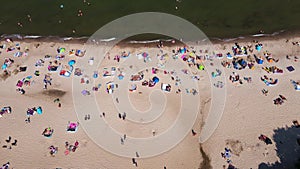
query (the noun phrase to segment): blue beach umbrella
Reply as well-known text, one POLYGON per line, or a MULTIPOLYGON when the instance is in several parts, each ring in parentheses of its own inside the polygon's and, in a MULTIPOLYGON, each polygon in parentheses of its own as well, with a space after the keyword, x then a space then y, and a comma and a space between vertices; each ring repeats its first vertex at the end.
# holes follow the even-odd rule
POLYGON ((7 65, 5 64, 4 65, 3 63, 2 68, 4 71, 7 67, 7 65))
POLYGON ((158 83, 159 82, 159 78, 155 76, 156 77, 152 77, 154 78, 152 79, 154 83, 158 83))
POLYGON ((42 108, 40 107, 37 108, 37 113, 40 114, 42 114, 42 108))
POLYGON ((76 62, 75 60, 70 60, 68 63, 69 66, 73 66, 76 62))

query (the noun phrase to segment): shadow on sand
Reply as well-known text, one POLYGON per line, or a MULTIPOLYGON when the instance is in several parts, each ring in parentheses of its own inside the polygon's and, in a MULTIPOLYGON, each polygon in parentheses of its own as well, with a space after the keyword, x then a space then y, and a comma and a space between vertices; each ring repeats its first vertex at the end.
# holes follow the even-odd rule
POLYGON ((260 169, 300 169, 300 142, 297 141, 297 139, 300 139, 300 128, 292 127, 287 127, 283 128, 279 128, 274 130, 273 141, 275 142, 277 155, 280 160, 274 163, 262 163, 257 167, 260 169))
POLYGON ((200 152, 202 156, 203 160, 200 165, 199 168, 200 169, 212 169, 211 162, 211 161, 209 157, 203 149, 201 143, 199 147, 200 147, 200 152))

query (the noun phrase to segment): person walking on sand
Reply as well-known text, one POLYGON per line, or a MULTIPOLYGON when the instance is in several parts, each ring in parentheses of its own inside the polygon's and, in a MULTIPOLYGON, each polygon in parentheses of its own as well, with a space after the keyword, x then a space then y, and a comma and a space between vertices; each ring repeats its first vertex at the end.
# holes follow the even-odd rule
POLYGON ((138 166, 136 161, 135 158, 132 158, 132 162, 134 166, 135 164, 136 168, 138 166))
POLYGON ((156 130, 154 128, 152 131, 152 135, 155 136, 156 134, 156 130))
POLYGON ((124 112, 122 116, 122 119, 125 120, 126 118, 126 113, 124 112))
POLYGON ((69 142, 67 140, 65 143, 65 148, 67 149, 69 145, 69 142))
POLYGON ((195 136, 197 134, 192 128, 192 135, 195 136))
POLYGON ((125 139, 121 138, 121 145, 124 145, 124 140, 125 139))
POLYGON ((105 117, 105 112, 102 112, 102 116, 100 113, 100 117, 105 117))

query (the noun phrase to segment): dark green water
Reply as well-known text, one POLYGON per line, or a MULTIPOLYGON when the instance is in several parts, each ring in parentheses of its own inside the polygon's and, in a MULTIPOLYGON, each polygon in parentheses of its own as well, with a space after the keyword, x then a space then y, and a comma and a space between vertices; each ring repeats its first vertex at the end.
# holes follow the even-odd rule
POLYGON ((138 12, 163 12, 176 15, 185 19, 196 25, 205 33, 210 37, 233 37, 258 33, 259 30, 264 30, 266 34, 281 30, 300 30, 300 0, 204 0, 181 0, 181 2, 174 0, 86 0, 91 4, 89 5, 81 0, 15 0, 3 1, 0 7, 1 14, 0 17, 0 34, 44 35, 45 36, 51 35, 68 36, 89 36, 102 26, 109 22, 122 16, 138 12), (78 18, 77 14, 80 8, 83 12, 83 16, 78 18), (29 23, 28 14, 31 16, 32 22, 29 23), (23 27, 17 25, 18 21, 22 23, 23 27), (60 4, 64 4, 64 8, 60 9, 60 4), (71 33, 73 29, 77 30, 75 34, 71 33), (174 6, 178 7, 177 11, 174 6))

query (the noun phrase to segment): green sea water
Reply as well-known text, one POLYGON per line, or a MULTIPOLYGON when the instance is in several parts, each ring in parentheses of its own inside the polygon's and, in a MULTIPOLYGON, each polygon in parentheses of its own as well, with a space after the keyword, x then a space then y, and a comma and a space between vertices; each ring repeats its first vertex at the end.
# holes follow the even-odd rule
POLYGON ((113 20, 126 15, 141 12, 162 12, 172 14, 183 18, 191 22, 197 26, 210 37, 221 37, 219 38, 234 37, 258 33, 259 30, 264 30, 265 33, 271 33, 281 30, 300 30, 300 0, 85 0, 54 0, 14 0, 6 1, 2 0, 0 7, 1 14, 0 17, 0 34, 9 34, 38 35, 47 36, 51 35, 58 36, 90 36, 97 30, 107 23, 113 20), (83 15, 78 17, 78 10, 81 10, 83 15), (18 21, 23 27, 17 25, 18 21))

